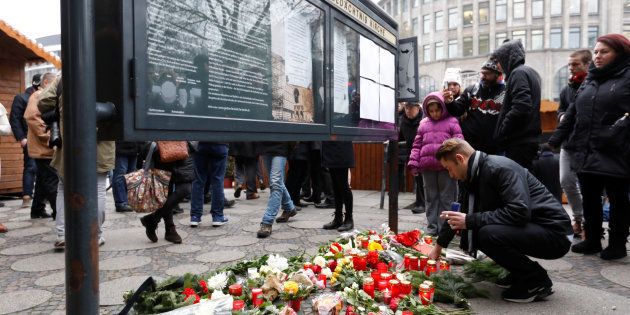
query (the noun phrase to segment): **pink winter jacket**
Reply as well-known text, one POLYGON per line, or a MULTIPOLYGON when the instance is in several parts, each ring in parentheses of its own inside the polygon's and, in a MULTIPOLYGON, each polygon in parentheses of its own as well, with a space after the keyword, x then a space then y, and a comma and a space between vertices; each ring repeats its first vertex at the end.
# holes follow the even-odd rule
POLYGON ((408 166, 412 171, 418 172, 427 170, 434 171, 439 171, 444 170, 440 163, 435 157, 437 151, 444 140, 451 138, 459 138, 463 139, 463 135, 457 119, 451 116, 448 112, 445 105, 442 92, 433 92, 426 96, 422 106, 425 117, 420 122, 410 155, 408 166), (430 118, 427 108, 427 104, 432 100, 436 100, 442 105, 442 116, 440 120, 434 120, 430 118))

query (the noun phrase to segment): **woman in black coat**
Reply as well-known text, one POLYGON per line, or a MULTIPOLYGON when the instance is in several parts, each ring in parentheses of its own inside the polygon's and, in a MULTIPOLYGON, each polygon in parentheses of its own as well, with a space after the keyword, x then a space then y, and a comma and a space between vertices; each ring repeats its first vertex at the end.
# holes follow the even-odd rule
POLYGON ((348 181, 348 169, 354 167, 355 163, 353 147, 352 142, 334 141, 324 141, 322 144, 322 166, 328 168, 332 179, 333 189, 335 200, 335 206, 334 219, 329 223, 324 225, 322 229, 336 229, 341 232, 350 230, 354 228, 353 221, 353 196, 348 181), (345 204, 345 218, 341 213, 345 204))
POLYGON ((601 251, 600 258, 607 260, 621 258, 627 256, 626 243, 630 221, 630 202, 628 196, 630 181, 630 155, 619 146, 627 145, 628 130, 619 134, 614 134, 613 124, 630 111, 630 41, 621 34, 608 34, 598 38, 594 51, 593 60, 587 78, 578 91, 575 102, 571 104, 557 130, 548 142, 554 147, 558 147, 568 135, 566 149, 572 151, 573 158, 571 167, 577 171, 582 193, 585 223, 585 240, 571 247, 573 252, 587 254, 594 254, 601 251), (605 190, 610 201, 609 246, 602 251, 601 239, 603 234, 602 223, 602 195, 605 190))
MULTIPOLYGON (((178 244, 182 242, 181 236, 177 233, 173 218, 173 210, 175 206, 190 194, 191 187, 191 183, 195 177, 194 165, 192 157, 193 149, 191 143, 187 141, 188 145, 188 158, 174 162, 166 163, 160 162, 159 152, 156 146, 152 159, 154 168, 171 172, 171 177, 169 183, 169 191, 166 202, 161 208, 150 214, 143 216, 140 220, 142 224, 145 228, 147 237, 153 242, 157 242, 158 238, 156 232, 157 226, 161 219, 164 219, 165 229, 165 240, 178 244)), ((145 150, 145 156, 149 149, 149 145, 145 150)))

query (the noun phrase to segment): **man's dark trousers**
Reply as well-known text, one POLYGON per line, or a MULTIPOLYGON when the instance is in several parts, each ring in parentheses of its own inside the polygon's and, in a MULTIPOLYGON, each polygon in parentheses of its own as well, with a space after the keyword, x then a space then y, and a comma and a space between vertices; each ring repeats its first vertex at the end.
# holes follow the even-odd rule
POLYGON ((50 166, 51 159, 32 159, 34 164, 35 162, 37 171, 36 178, 36 183, 33 200, 31 208, 31 216, 36 216, 45 213, 45 201, 48 200, 53 211, 53 216, 56 216, 56 204, 58 180, 58 176, 54 168, 50 166))
POLYGON ((27 195, 33 197, 34 188, 37 169, 36 163, 34 159, 30 158, 28 154, 28 149, 26 145, 23 149, 23 169, 24 167, 22 179, 23 187, 23 195, 27 195))

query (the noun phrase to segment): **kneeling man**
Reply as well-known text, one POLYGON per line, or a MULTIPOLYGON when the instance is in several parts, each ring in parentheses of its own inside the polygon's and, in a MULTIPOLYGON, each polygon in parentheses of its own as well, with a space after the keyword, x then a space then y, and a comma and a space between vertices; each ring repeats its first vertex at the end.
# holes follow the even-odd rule
POLYGON ((431 260, 439 257, 443 248, 449 244, 459 229, 462 237, 461 247, 475 257, 476 250, 480 250, 510 273, 508 277, 499 281, 498 285, 507 288, 502 295, 503 300, 523 303, 543 299, 552 293, 552 283, 545 269, 526 256, 544 259, 558 259, 567 253, 571 244, 569 236, 573 234, 569 216, 558 201, 553 196, 528 170, 506 157, 491 155, 473 149, 466 141, 459 139, 447 139, 439 148, 436 157, 447 170, 452 178, 461 181, 468 193, 464 198, 461 212, 443 211, 441 217, 445 221, 435 247, 430 254, 431 260))

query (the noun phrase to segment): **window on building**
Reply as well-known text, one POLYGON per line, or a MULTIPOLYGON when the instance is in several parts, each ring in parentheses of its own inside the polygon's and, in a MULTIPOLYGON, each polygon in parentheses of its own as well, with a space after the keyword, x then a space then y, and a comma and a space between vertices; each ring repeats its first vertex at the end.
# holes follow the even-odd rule
POLYGON ((463 27, 470 26, 473 24, 473 4, 463 5, 463 27))
POLYGON ((444 17, 443 19, 444 12, 442 11, 439 11, 435 12, 435 31, 439 31, 443 30, 444 22, 444 17))
POLYGON ((512 34, 512 40, 521 40, 522 44, 525 49, 527 49, 527 39, 526 41, 527 32, 524 30, 520 30, 522 31, 513 31, 512 34))
POLYGON ((599 36, 599 30, 598 26, 589 26, 588 29, 588 47, 592 49, 595 46, 597 37, 599 36))
POLYGON ((419 4, 419 0, 413 0, 413 5, 414 9, 416 6, 417 8, 419 4))
POLYGON ((426 62, 430 62, 431 60, 431 50, 430 45, 424 45, 423 48, 423 61, 426 62))
POLYGON ((587 6, 588 4, 588 14, 598 14, 599 10, 599 0, 588 0, 587 6))
POLYGON ((624 12, 629 13, 630 13, 630 0, 624 0, 624 12))
POLYGON ((565 86, 567 85, 567 81, 569 77, 569 75, 568 66, 565 65, 557 71, 554 77, 554 81, 553 96, 554 101, 559 101, 559 97, 560 93, 565 86))
POLYGON ((570 0, 569 3, 569 13, 572 15, 580 15, 580 9, 581 1, 579 0, 570 0))
POLYGON ((449 40, 448 45, 448 56, 449 58, 453 58, 458 57, 458 45, 457 40, 449 40))
POLYGON ((531 33, 531 49, 534 50, 540 50, 544 48, 543 30, 532 30, 531 33))
POLYGON ((423 32, 424 34, 428 34, 430 31, 430 18, 431 18, 429 14, 423 16, 423 32))
POLYGON ((401 6, 402 6, 401 12, 404 13, 406 13, 408 10, 408 0, 402 0, 401 6))
POLYGON ((569 32, 568 43, 568 47, 571 48, 577 48, 581 47, 581 43, 580 38, 581 32, 580 27, 570 27, 569 32))
POLYGON ((496 21, 499 22, 506 21, 507 17, 507 0, 496 0, 496 4, 495 9, 496 9, 495 16, 496 21))
POLYGON ((624 24, 623 29, 623 35, 627 37, 629 40, 630 38, 630 24, 624 24))
POLYGON ((551 28, 550 31, 549 43, 549 47, 553 49, 557 49, 562 47, 562 29, 560 28, 551 28))
POLYGON ((532 17, 535 18, 539 18, 543 17, 544 13, 544 0, 532 0, 531 7, 532 5, 532 17))
POLYGON ((507 33, 503 33, 505 32, 501 33, 496 33, 495 41, 495 45, 497 48, 502 45, 504 40, 507 39, 507 33))
POLYGON ((477 83, 479 79, 479 75, 477 71, 469 70, 463 70, 465 71, 461 71, 462 89, 469 86, 473 85, 477 83))
POLYGON ((478 15, 478 23, 480 24, 484 24, 489 22, 489 4, 486 0, 485 2, 479 2, 478 15))
POLYGON ((463 55, 464 57, 473 56, 473 38, 471 37, 464 37, 463 40, 463 55))
POLYGON ((398 0, 393 0, 393 16, 399 15, 398 14, 398 0))
POLYGON ((435 60, 439 60, 444 58, 444 51, 443 42, 436 42, 435 45, 435 60))
POLYGON ((449 8, 448 13, 448 21, 449 29, 454 29, 458 27, 458 25, 459 17, 457 8, 456 7, 454 8, 449 8))
POLYGON ((436 91, 436 83, 435 79, 430 76, 426 75, 422 75, 419 79, 419 95, 420 99, 424 99, 429 93, 436 91))
POLYGON ((562 4, 563 0, 551 0, 551 4, 550 11, 551 16, 555 16, 562 15, 562 4))
POLYGON ((521 19, 525 18, 525 0, 514 0, 513 5, 513 18, 516 19, 521 19))
POLYGON ((418 18, 413 18, 412 21, 412 33, 415 35, 419 34, 418 33, 418 18))
POLYGON ((485 55, 489 53, 489 47, 490 49, 489 42, 489 35, 487 34, 480 34, 478 38, 478 54, 481 55, 485 55))

